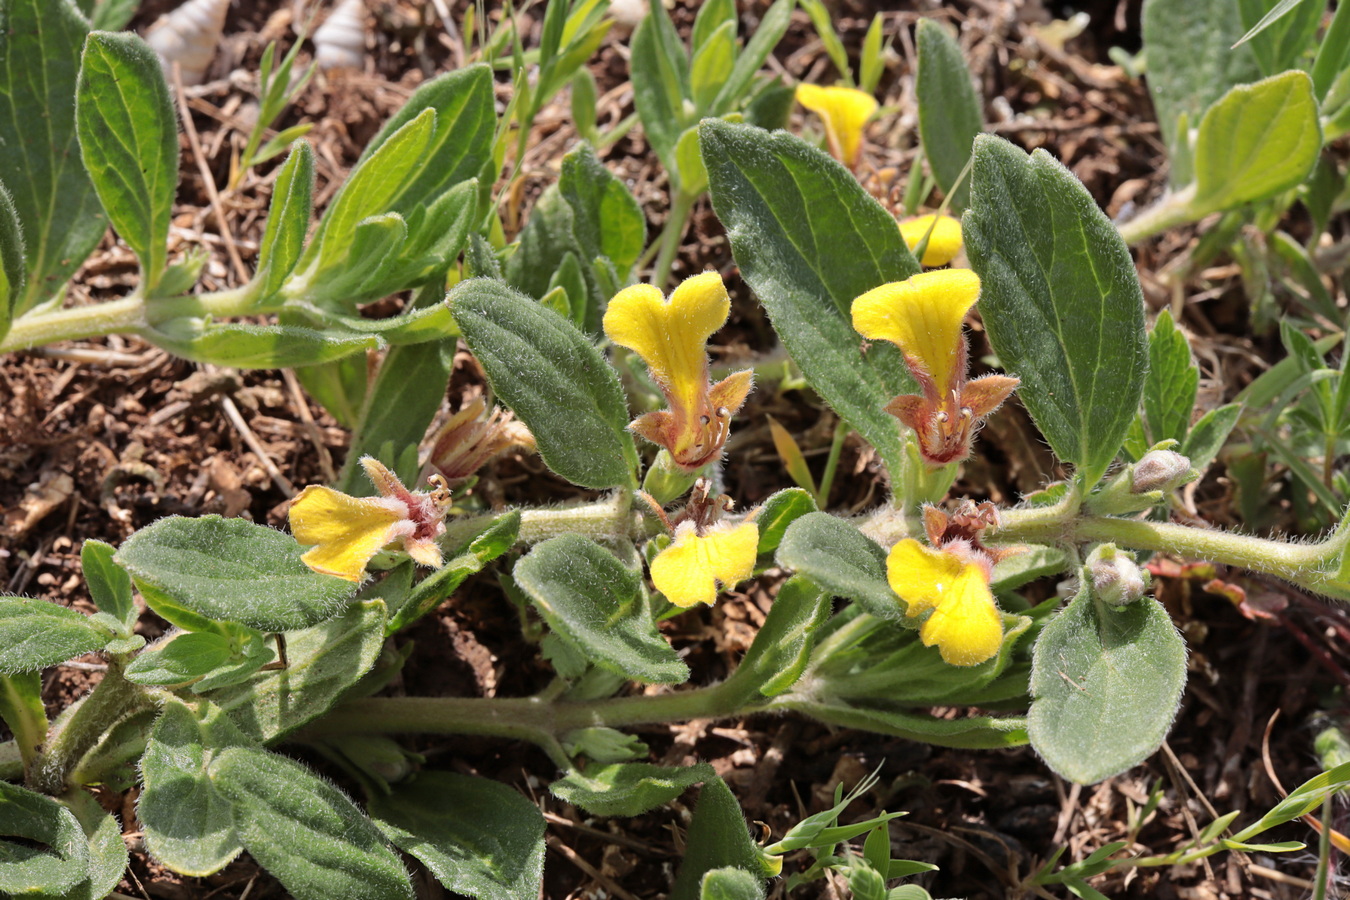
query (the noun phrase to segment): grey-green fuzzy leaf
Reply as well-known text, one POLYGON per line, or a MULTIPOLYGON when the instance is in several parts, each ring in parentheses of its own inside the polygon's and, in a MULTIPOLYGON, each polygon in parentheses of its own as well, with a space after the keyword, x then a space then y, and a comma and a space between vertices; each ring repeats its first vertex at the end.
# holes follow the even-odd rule
POLYGON ((992 344, 1006 370, 1022 379, 1019 396, 1059 458, 1074 464, 1088 484, 1095 483, 1116 456, 1139 407, 1148 360, 1142 294, 1130 253, 1117 231, 1076 178, 1043 150, 1029 156, 1000 138, 983 135, 976 140, 971 205, 963 224, 972 267, 982 280, 980 311, 992 344))
POLYGON ((885 283, 904 280, 920 269, 901 238, 894 218, 864 191, 850 172, 794 135, 706 119, 699 127, 714 207, 727 232, 742 274, 768 312, 776 331, 809 382, 841 417, 876 448, 891 472, 899 472, 904 458, 898 422, 882 409, 895 396, 915 389, 898 349, 880 342, 863 351, 863 338, 852 328, 851 304, 858 296, 885 283))
POLYGON ((76 611, 45 600, 0 596, 0 646, 5 650, 0 656, 0 673, 7 674, 34 671, 101 648, 107 641, 107 636, 89 622, 88 618, 76 611))
POLYGON ((919 127, 925 156, 938 184, 951 198, 951 208, 959 212, 968 204, 969 178, 957 184, 970 160, 975 137, 983 130, 982 106, 960 48, 954 37, 934 19, 920 19, 917 29, 918 63, 915 86, 917 96, 919 127))

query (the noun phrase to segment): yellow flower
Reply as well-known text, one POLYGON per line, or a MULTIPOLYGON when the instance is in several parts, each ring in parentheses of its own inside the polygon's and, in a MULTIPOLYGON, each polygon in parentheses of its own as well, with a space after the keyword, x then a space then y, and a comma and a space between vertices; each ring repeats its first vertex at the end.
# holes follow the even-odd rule
POLYGON ((937 646, 944 661, 952 665, 973 667, 997 655, 1003 640, 1001 619, 989 586, 990 569, 988 560, 977 553, 961 554, 950 549, 933 550, 913 539, 904 539, 895 545, 886 560, 890 587, 907 603, 906 616, 912 618, 932 611, 920 627, 920 637, 925 646, 937 646))
POLYGON ((961 325, 978 298, 980 290, 979 276, 967 269, 945 269, 917 274, 906 280, 880 286, 855 299, 852 306, 853 327, 870 340, 886 340, 898 346, 923 395, 901 395, 890 402, 885 409, 916 431, 922 456, 931 463, 941 465, 968 457, 970 442, 980 422, 1008 398, 1019 382, 1013 377, 993 374, 967 382, 967 346, 961 325))
POLYGON ((440 567, 442 559, 436 538, 444 532, 443 515, 449 496, 440 488, 430 493, 409 491, 392 472, 370 456, 359 460, 381 496, 370 498, 357 498, 322 485, 309 485, 292 503, 289 514, 292 533, 299 544, 314 545, 300 559, 314 571, 354 582, 360 581, 370 560, 388 544, 399 542, 407 554, 423 566, 440 567))
POLYGON ((759 540, 758 526, 752 521, 733 526, 729 523, 713 526, 700 535, 694 521, 685 521, 676 529, 674 542, 656 556, 649 567, 653 584, 675 606, 686 608, 702 603, 710 605, 715 602, 719 589, 730 587, 752 576, 759 540))
POLYGON ((963 241, 961 225, 957 219, 948 216, 926 215, 899 222, 899 227, 902 237, 912 252, 927 234, 928 243, 920 262, 924 267, 946 266, 959 253, 963 241))
POLYGON ((856 167, 861 150, 864 126, 879 107, 873 96, 863 91, 846 87, 823 87, 803 82, 797 86, 795 96, 800 104, 818 115, 823 121, 831 154, 851 169, 856 167))
POLYGON ((667 400, 669 409, 649 413, 631 422, 630 429, 665 448, 682 468, 695 471, 719 455, 729 433, 729 418, 741 407, 752 385, 753 374, 749 369, 732 375, 715 385, 710 385, 706 342, 729 316, 730 300, 718 273, 708 272, 684 280, 666 300, 655 286, 641 284, 628 287, 611 299, 603 319, 604 331, 611 341, 636 352, 647 364, 653 378, 667 400))

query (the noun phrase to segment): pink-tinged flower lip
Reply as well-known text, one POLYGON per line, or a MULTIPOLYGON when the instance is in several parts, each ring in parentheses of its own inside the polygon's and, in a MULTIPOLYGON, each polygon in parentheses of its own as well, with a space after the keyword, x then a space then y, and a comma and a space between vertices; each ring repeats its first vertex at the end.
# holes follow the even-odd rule
POLYGON ((710 271, 685 280, 666 299, 655 286, 640 284, 624 289, 610 301, 603 320, 604 332, 614 343, 634 351, 647 363, 650 373, 666 400, 669 408, 641 415, 629 425, 632 431, 667 449, 679 467, 691 472, 718 458, 729 434, 730 418, 743 404, 753 384, 753 373, 746 369, 710 386, 706 341, 727 319, 731 303, 719 274, 710 271))

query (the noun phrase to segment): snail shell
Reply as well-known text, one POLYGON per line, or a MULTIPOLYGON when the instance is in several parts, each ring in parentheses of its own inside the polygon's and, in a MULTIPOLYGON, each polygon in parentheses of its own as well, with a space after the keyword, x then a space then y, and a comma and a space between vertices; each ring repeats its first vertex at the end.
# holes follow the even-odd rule
POLYGON ((205 75, 219 45, 230 0, 188 0, 181 6, 162 16, 147 33, 146 41, 160 58, 166 73, 170 78, 173 63, 179 63, 182 82, 185 86, 200 85, 205 79, 205 75))
POLYGON ((314 33, 312 38, 315 48, 315 61, 319 69, 362 68, 366 54, 366 9, 363 0, 342 0, 318 29, 314 33))

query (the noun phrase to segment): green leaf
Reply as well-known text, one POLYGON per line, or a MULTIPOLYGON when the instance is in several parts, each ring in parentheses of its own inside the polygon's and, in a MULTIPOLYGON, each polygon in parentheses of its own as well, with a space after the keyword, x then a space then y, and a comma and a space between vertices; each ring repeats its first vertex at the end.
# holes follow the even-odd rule
POLYGON ((798 574, 781 585, 766 618, 731 679, 748 692, 752 690, 765 697, 773 697, 785 692, 793 686, 806 668, 819 630, 829 616, 832 604, 818 585, 798 574))
POLYGON ((882 409, 893 397, 915 388, 898 350, 889 344, 874 344, 863 354, 861 337, 852 329, 851 304, 856 297, 882 284, 906 279, 920 269, 901 238, 894 218, 864 191, 850 172, 798 138, 716 120, 705 120, 699 128, 715 211, 726 228, 742 275, 765 307, 780 338, 810 384, 848 424, 875 447, 893 475, 902 470, 904 455, 898 422, 882 409))
POLYGON ((142 0, 98 0, 91 17, 92 27, 98 30, 115 31, 122 30, 135 14, 142 0))
POLYGON ((1020 746, 1027 743, 1026 721, 1019 717, 969 716, 957 719, 944 719, 921 713, 885 708, 794 701, 786 705, 793 710, 830 725, 879 733, 937 746, 965 749, 991 749, 1020 746))
POLYGON ((1147 61, 1147 80, 1165 145, 1171 150, 1178 138, 1176 131, 1178 116, 1185 114, 1191 123, 1198 122, 1210 105, 1234 85, 1253 81, 1261 75, 1249 46, 1231 49, 1243 33, 1237 4, 1231 0, 1145 0, 1142 13, 1142 32, 1147 61))
POLYGON ((65 900, 89 874, 89 843, 75 816, 67 809, 50 798, 0 780, 0 894, 9 897, 32 897, 41 900, 65 900))
POLYGON ((716 779, 714 771, 706 762, 678 769, 645 763, 631 762, 589 767, 583 772, 574 771, 550 785, 550 791, 558 797, 594 815, 631 817, 640 815, 670 802, 694 785, 716 779))
POLYGON ((1350 8, 1338 5, 1331 22, 1318 47, 1312 70, 1316 93, 1319 98, 1325 100, 1332 85, 1340 73, 1344 72, 1350 62, 1350 8))
POLYGON ((951 199, 951 208, 959 212, 968 204, 969 179, 959 182, 970 160, 975 137, 983 130, 982 106, 957 40, 934 19, 922 18, 917 27, 918 65, 915 86, 918 104, 919 127, 924 154, 939 186, 951 199))
POLYGON ((777 873, 774 863, 781 868, 781 861, 775 859, 771 862, 755 843, 750 834, 739 804, 725 782, 718 776, 704 782, 687 835, 684 857, 670 894, 670 900, 697 900, 704 875, 715 869, 734 867, 765 879, 777 873))
POLYGON ((723 867, 706 872, 701 883, 699 896, 700 900, 764 900, 766 895, 764 879, 743 869, 732 867, 723 867))
POLYGON ((126 678, 134 683, 154 685, 177 685, 203 677, 231 659, 234 651, 228 638, 214 632, 184 632, 166 643, 140 653, 125 671, 126 678))
POLYGON ((1027 721, 1028 734, 1034 748, 1058 774, 1077 783, 1090 784, 1127 770, 1152 754, 1163 741, 1174 719, 1186 678, 1186 648, 1164 607, 1149 596, 1122 608, 1108 607, 1084 587, 1065 609, 1044 627, 1034 648, 1030 692, 1033 697, 1027 721))
POLYGON ((407 873, 397 855, 388 848, 379 830, 346 795, 295 761, 259 749, 231 747, 221 751, 209 765, 208 776, 214 789, 231 803, 235 831, 246 850, 298 900, 331 900, 336 897, 414 898, 407 873))
POLYGON ((81 545, 81 565, 83 577, 92 598, 99 611, 109 614, 124 624, 128 635, 136 623, 139 613, 133 598, 131 578, 114 560, 115 548, 101 541, 89 539, 81 545))
POLYGON ((680 42, 668 12, 663 7, 653 7, 634 32, 631 42, 630 64, 635 106, 649 144, 665 166, 670 177, 677 189, 681 182, 680 174, 674 160, 674 152, 678 136, 692 124, 693 110, 689 84, 689 64, 685 48, 680 42), (687 97, 690 104, 689 109, 684 108, 687 97))
POLYGON ((1196 196, 1192 203, 1194 217, 1263 199, 1298 186, 1311 172, 1321 147, 1321 128, 1311 80, 1304 72, 1292 71, 1251 84, 1234 87, 1210 108, 1201 121, 1195 150, 1196 196))
POLYGON ((227 746, 243 746, 248 743, 218 707, 209 707, 203 722, 187 706, 176 700, 169 700, 155 723, 140 764, 143 786, 136 812, 144 830, 147 849, 156 860, 179 874, 201 878, 219 871, 242 852, 243 846, 235 831, 230 803, 213 789, 207 771, 213 759, 227 746))
POLYGON ((94 32, 86 39, 76 96, 76 122, 82 157, 109 221, 139 259, 145 291, 153 291, 165 269, 168 231, 177 184, 179 159, 176 116, 158 57, 137 35, 126 32, 94 32))
POLYGON ((259 303, 265 302, 279 291, 284 281, 292 272, 301 256, 310 221, 314 180, 314 154, 306 141, 296 141, 276 177, 264 232, 259 248, 254 283, 259 285, 259 303))
POLYGON ((192 518, 166 517, 133 534, 119 549, 115 560, 139 581, 153 586, 194 613, 213 619, 237 622, 269 633, 309 627, 339 614, 354 590, 345 580, 315 573, 299 560, 304 550, 287 534, 242 520, 210 516, 192 518))
POLYGON ((390 795, 374 794, 368 806, 377 827, 400 849, 420 860, 446 889, 479 900, 537 900, 541 889, 546 824, 537 806, 509 787, 487 779, 430 770, 394 786, 390 795))
POLYGON ((1063 572, 1070 568, 1068 555, 1061 549, 1038 545, 1022 546, 1021 551, 998 562, 994 567, 991 588, 995 594, 1014 590, 1038 578, 1063 572))
POLYGON ((1310 49, 1326 6, 1318 0, 1239 0, 1239 8, 1243 26, 1249 29, 1239 41, 1238 46, 1250 42, 1253 52, 1264 75, 1273 75, 1298 66, 1305 52, 1310 49))
POLYGON ((711 108, 732 70, 737 53, 736 39, 738 23, 734 20, 724 22, 708 36, 705 42, 696 49, 691 62, 690 73, 690 92, 696 109, 707 110, 711 108))
POLYGON ((26 264, 23 294, 13 306, 17 314, 54 296, 99 243, 108 223, 80 156, 76 133, 75 100, 80 55, 89 26, 70 0, 6 0, 0 4, 0 173, 23 173, 21 178, 5 175, 22 233, 26 264))
POLYGON ((42 679, 39 670, 8 675, 0 675, 0 718, 13 736, 25 768, 31 766, 37 751, 46 741, 49 723, 41 697, 42 679))
POLYGON ((1191 413, 1194 407, 1199 378, 1199 369, 1192 360, 1190 347, 1185 335, 1176 326, 1169 310, 1164 310, 1157 319, 1149 336, 1149 366, 1144 387, 1144 408, 1152 444, 1168 439, 1183 441, 1189 429, 1191 413))
POLYGON ((976 140, 971 205, 962 225, 972 266, 983 282, 980 309, 992 346, 1007 370, 1023 379, 1019 396, 1058 457, 1075 465, 1087 485, 1096 482, 1115 458, 1139 407, 1148 360, 1142 295, 1129 251, 1117 231, 1076 178, 1043 150, 1029 156, 1000 138, 982 135, 976 140))
POLYGON ((512 573, 518 586, 526 592, 552 630, 578 647, 594 664, 630 679, 653 683, 681 683, 689 677, 689 669, 657 628, 642 588, 640 575, 627 569, 611 552, 579 534, 568 534, 541 543, 517 563, 512 573))
POLYGON ((1209 411, 1192 427, 1179 451, 1190 459, 1193 468, 1202 471, 1214 460, 1239 420, 1243 407, 1241 403, 1232 403, 1209 411))
POLYGON ((0 656, 0 675, 34 671, 101 648, 107 641, 107 635, 91 624, 87 617, 76 611, 45 600, 0 596, 0 646, 5 650, 0 656))
MULTIPOLYGON (((388 446, 395 455, 420 443, 444 401, 452 368, 456 342, 452 338, 396 347, 386 354, 373 384, 368 386, 345 466, 335 488, 356 496, 372 496, 375 490, 362 467, 356 464, 363 455, 376 456, 394 471, 398 471, 398 459, 382 458, 382 450, 388 446)), ((436 310, 448 310, 445 304, 437 304, 436 310)))
POLYGON ((719 116, 732 111, 742 102, 756 75, 787 32, 796 0, 776 0, 765 12, 747 43, 737 57, 731 73, 726 80, 708 112, 719 116))
POLYGON ((89 861, 87 880, 76 887, 66 900, 101 900, 115 890, 127 868, 129 856, 122 835, 121 827, 116 818, 104 811, 91 794, 80 788, 76 788, 61 796, 61 802, 75 817, 88 841, 89 861))
POLYGON ((645 246, 646 220, 642 208, 621 179, 611 173, 598 159, 590 146, 583 143, 564 156, 558 186, 561 194, 573 211, 573 228, 578 242, 590 261, 600 255, 609 257, 623 278, 629 273, 645 246))
POLYGON ((808 577, 832 595, 854 600, 875 617, 899 623, 906 606, 888 585, 886 570, 886 551, 845 521, 826 513, 811 513, 796 520, 787 530, 776 556, 779 565, 808 577))
POLYGON ((386 628, 391 635, 407 627, 437 607, 455 591, 469 576, 480 571, 490 563, 512 548, 518 539, 521 519, 520 511, 516 510, 502 516, 469 543, 467 547, 418 584, 403 606, 397 610, 386 628))
POLYGON ((385 642, 386 605, 377 599, 353 604, 344 615, 305 630, 286 634, 288 665, 285 669, 255 672, 246 681, 213 690, 204 695, 227 711, 240 730, 256 741, 272 741, 289 733, 329 710, 375 663, 385 642))
POLYGON ((567 320, 496 281, 481 278, 467 281, 453 288, 446 298, 469 346, 482 365, 495 394, 531 429, 544 462, 562 477, 588 488, 636 487, 637 453, 627 429, 627 406, 617 375, 591 342, 567 320))
POLYGON ((287 368, 313 365, 343 358, 381 346, 381 338, 371 334, 346 334, 335 331, 322 332, 290 325, 257 325, 244 323, 220 322, 197 318, 181 318, 168 321, 156 328, 143 328, 139 332, 144 338, 180 357, 199 362, 237 368, 287 368))
POLYGON ((0 182, 0 339, 9 330, 12 319, 23 297, 23 289, 26 276, 24 247, 22 231, 12 197, 4 184, 0 182))
POLYGON ((789 526, 804 515, 817 511, 817 505, 810 493, 801 488, 790 488, 776 492, 767 499, 755 515, 754 519, 759 531, 758 555, 763 556, 774 553, 780 545, 789 526))

